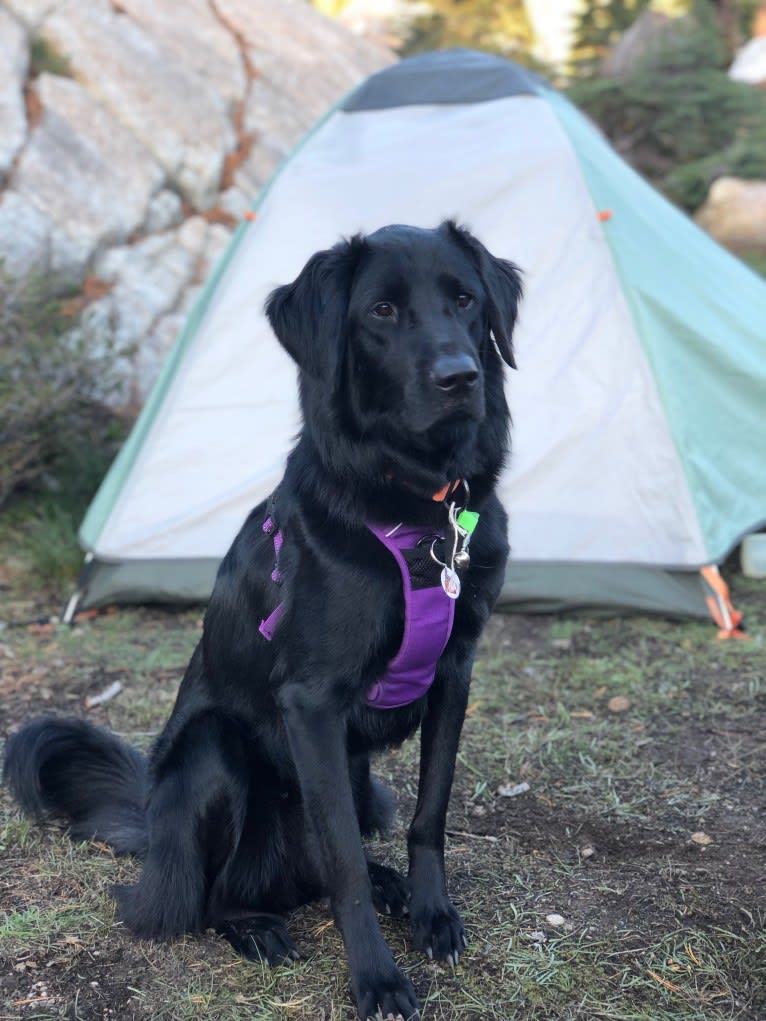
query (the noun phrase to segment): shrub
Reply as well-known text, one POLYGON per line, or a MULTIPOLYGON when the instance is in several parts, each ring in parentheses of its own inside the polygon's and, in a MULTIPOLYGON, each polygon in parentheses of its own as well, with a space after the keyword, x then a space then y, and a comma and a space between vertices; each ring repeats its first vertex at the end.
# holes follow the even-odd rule
POLYGON ((120 383, 117 368, 118 355, 113 338, 103 331, 99 336, 80 326, 76 303, 57 293, 55 282, 37 280, 17 281, 0 271, 0 507, 21 490, 52 491, 92 488, 112 455, 121 429, 107 402, 120 383))
POLYGON ((534 63, 529 54, 533 40, 529 19, 522 0, 508 0, 499 4, 493 0, 429 0, 428 4, 411 4, 415 15, 409 24, 409 35, 399 51, 404 56, 427 51, 457 47, 467 47, 498 53, 524 63, 534 63))
POLYGON ((720 35, 710 27, 692 21, 675 27, 663 44, 650 52, 635 73, 623 79, 591 79, 574 85, 569 96, 596 120, 621 154, 680 205, 691 211, 701 204, 714 178, 724 175, 766 179, 766 95, 748 85, 730 81, 722 67, 723 57, 720 35))

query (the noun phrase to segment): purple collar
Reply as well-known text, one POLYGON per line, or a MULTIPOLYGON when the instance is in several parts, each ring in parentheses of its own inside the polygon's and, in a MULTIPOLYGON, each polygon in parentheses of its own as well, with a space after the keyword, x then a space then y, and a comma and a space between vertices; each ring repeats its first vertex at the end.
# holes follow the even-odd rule
MULTIPOLYGON (((433 529, 400 524, 394 527, 368 523, 367 527, 394 557, 401 573, 405 608, 402 644, 381 677, 372 686, 367 697, 368 704, 373 708, 392 709, 408 705, 425 694, 433 682, 438 661, 449 639, 453 627, 455 601, 446 594, 440 581, 439 566, 431 557, 431 546, 435 535, 433 529)), ((284 541, 283 534, 269 514, 263 525, 263 531, 273 536, 275 555, 275 567, 271 577, 276 582, 280 581, 279 556, 284 541)), ((259 630, 268 641, 272 641, 285 605, 280 602, 272 613, 260 623, 259 630)))

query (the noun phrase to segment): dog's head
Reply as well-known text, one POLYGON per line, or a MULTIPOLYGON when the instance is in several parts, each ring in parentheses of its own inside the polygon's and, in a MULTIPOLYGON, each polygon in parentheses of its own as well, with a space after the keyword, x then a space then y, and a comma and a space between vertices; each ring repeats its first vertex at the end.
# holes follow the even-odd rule
POLYGON ((380 431, 390 439, 415 438, 447 425, 481 421, 486 413, 487 385, 501 376, 501 360, 513 367, 512 335, 521 288, 519 273, 511 263, 495 257, 467 231, 448 221, 434 231, 399 225, 385 227, 366 237, 357 237, 313 256, 295 281, 272 292, 266 310, 276 336, 303 372, 303 393, 316 391, 337 396, 343 420, 367 434, 380 431))

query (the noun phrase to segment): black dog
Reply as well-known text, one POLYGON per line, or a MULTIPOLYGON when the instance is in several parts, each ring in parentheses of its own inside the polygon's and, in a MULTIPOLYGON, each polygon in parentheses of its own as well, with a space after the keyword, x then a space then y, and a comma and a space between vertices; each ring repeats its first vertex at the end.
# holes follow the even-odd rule
POLYGON ((445 819, 476 644, 500 589, 507 554, 506 516, 493 490, 506 453, 508 422, 501 361, 513 365, 511 338, 521 288, 516 268, 492 255, 469 233, 448 221, 433 231, 393 225, 314 255, 293 284, 274 290, 266 308, 274 332, 298 366, 304 427, 275 496, 251 513, 220 568, 200 640, 182 682, 175 707, 148 761, 104 731, 78 720, 39 719, 9 739, 5 775, 19 803, 31 814, 64 816, 75 838, 97 838, 145 860, 138 884, 117 889, 121 919, 140 937, 164 938, 215 926, 244 956, 275 963, 297 956, 283 913, 314 898, 327 895, 347 949, 352 991, 361 1017, 418 1014, 415 990, 397 967, 376 920, 376 910, 408 915, 415 946, 432 957, 456 962, 465 945, 463 925, 447 894, 443 856, 445 819), (366 859, 361 837, 387 824, 391 796, 370 772, 369 753, 402 741, 423 725, 419 793, 408 839, 408 877, 366 859))

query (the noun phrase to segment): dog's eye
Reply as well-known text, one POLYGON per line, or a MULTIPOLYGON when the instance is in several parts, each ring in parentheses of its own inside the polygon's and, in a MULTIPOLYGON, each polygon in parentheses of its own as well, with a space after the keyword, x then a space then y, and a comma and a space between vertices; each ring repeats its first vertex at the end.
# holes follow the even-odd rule
POLYGON ((457 301, 458 307, 463 308, 467 308, 471 306, 475 300, 473 295, 468 292, 462 292, 457 296, 457 301))
POLYGON ((371 314, 376 317, 385 319, 394 318, 396 317, 396 310, 395 306, 387 302, 378 302, 371 308, 371 314))

